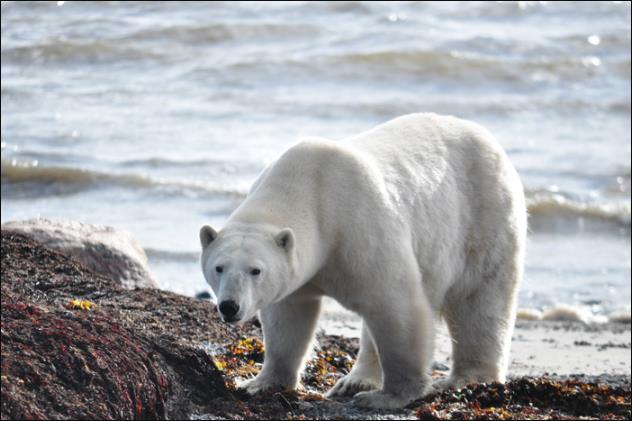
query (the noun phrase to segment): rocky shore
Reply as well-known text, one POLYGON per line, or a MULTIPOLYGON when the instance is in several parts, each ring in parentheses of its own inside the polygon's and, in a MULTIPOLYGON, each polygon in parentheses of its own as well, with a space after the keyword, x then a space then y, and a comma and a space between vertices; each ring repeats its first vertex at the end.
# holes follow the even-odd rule
MULTIPOLYGON (((69 254, 54 250, 24 235, 2 230, 2 419, 308 419, 322 418, 397 419, 404 418, 441 419, 579 418, 630 419, 630 375, 567 377, 517 377, 506 384, 474 385, 462 390, 431 395, 399 411, 371 411, 353 407, 348 402, 324 400, 322 393, 351 368, 358 348, 357 340, 321 334, 303 377, 304 390, 292 393, 278 393, 249 397, 235 390, 236 380, 254 375, 260 368, 264 353, 260 329, 254 322, 239 327, 221 323, 212 303, 151 288, 133 288, 84 265, 69 254)), ((433 376, 444 376, 446 367, 438 365, 433 376)))

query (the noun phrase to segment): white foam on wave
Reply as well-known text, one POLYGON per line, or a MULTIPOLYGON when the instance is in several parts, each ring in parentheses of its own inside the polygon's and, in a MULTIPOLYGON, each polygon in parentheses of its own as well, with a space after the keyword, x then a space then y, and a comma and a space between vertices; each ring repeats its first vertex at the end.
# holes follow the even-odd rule
POLYGON ((45 185, 52 183, 79 186, 85 186, 86 189, 104 185, 114 185, 131 188, 161 189, 176 193, 189 192, 224 195, 224 196, 245 197, 247 193, 247 187, 232 188, 228 186, 212 185, 208 183, 194 180, 176 180, 156 178, 144 174, 128 173, 108 173, 81 168, 60 166, 43 166, 35 162, 22 162, 15 159, 11 160, 2 159, 1 164, 2 177, 12 182, 24 182, 39 183, 45 185))
POLYGON ((542 315, 542 320, 551 321, 570 321, 588 323, 590 319, 591 315, 585 308, 564 304, 559 304, 545 310, 542 315))
POLYGON ((590 203, 578 201, 568 198, 561 194, 550 192, 539 192, 535 193, 527 194, 527 199, 528 211, 531 216, 554 216, 581 217, 612 222, 627 226, 631 225, 631 206, 630 202, 618 202, 590 203))
POLYGON ((587 324, 598 324, 610 322, 613 323, 630 323, 630 309, 618 310, 607 315, 599 314, 593 314, 588 307, 565 304, 557 304, 553 306, 542 310, 530 308, 519 308, 517 311, 517 320, 531 321, 558 321, 577 322, 587 324))
POLYGON ((632 309, 628 308, 623 310, 613 312, 608 315, 608 320, 613 323, 631 324, 632 323, 631 316, 631 310, 632 309))
POLYGON ((516 318, 519 320, 537 321, 542 319, 542 313, 540 310, 528 308, 518 308, 516 318))

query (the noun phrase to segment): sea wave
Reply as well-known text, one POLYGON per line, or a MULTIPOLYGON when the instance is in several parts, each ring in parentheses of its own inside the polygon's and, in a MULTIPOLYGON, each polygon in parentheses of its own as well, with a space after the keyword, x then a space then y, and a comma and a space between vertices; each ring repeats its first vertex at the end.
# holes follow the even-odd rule
MULTIPOLYGON (((446 51, 420 50, 394 51, 353 52, 326 57, 326 60, 339 65, 388 68, 399 71, 423 72, 424 75, 459 76, 470 75, 478 73, 488 76, 494 75, 508 79, 514 79, 531 78, 534 71, 575 78, 593 76, 596 68, 602 64, 602 60, 594 57, 548 57, 526 58, 512 60, 502 57, 462 52, 455 50, 446 51)), ((629 65, 631 60, 613 61, 615 65, 629 65)))
POLYGON ((615 323, 630 324, 630 307, 613 311, 607 314, 594 313, 590 308, 586 306, 563 304, 557 304, 542 310, 531 308, 518 308, 516 317, 518 321, 553 321, 578 322, 586 324, 615 323))
POLYGON ((280 22, 272 23, 234 23, 230 24, 216 23, 199 26, 178 25, 145 29, 126 35, 116 40, 122 42, 136 41, 165 42, 180 42, 187 45, 215 43, 229 41, 241 41, 251 39, 261 40, 267 38, 284 37, 282 38, 293 37, 291 38, 314 36, 319 34, 321 30, 318 26, 305 24, 292 24, 280 22))
POLYGON ((538 217, 556 217, 579 218, 593 219, 608 222, 627 227, 631 226, 631 207, 630 202, 614 201, 610 202, 594 203, 574 200, 559 192, 531 192, 527 191, 526 197, 528 210, 531 218, 538 217))
POLYGON ((595 101, 567 100, 558 98, 552 99, 531 98, 527 100, 505 97, 496 98, 482 97, 471 97, 473 98, 445 99, 433 98, 429 99, 417 98, 410 100, 401 98, 395 99, 373 99, 367 98, 362 101, 348 101, 344 98, 316 100, 312 97, 308 102, 293 98, 286 101, 280 100, 273 106, 281 112, 292 109, 322 118, 332 118, 342 115, 367 116, 382 119, 386 116, 394 116, 407 114, 414 110, 428 110, 440 114, 467 116, 473 114, 497 117, 502 116, 514 116, 529 110, 548 110, 559 115, 564 114, 590 113, 596 110, 601 110, 611 113, 630 114, 630 101, 595 101))
POLYGON ((105 40, 88 40, 84 41, 66 40, 51 40, 50 42, 2 48, 2 62, 13 63, 56 62, 64 63, 75 62, 95 63, 148 60, 161 61, 167 60, 166 54, 146 49, 128 47, 116 42, 112 42, 105 40))
POLYGON ((199 261, 200 257, 200 252, 175 251, 150 248, 145 248, 144 250, 147 256, 151 260, 155 260, 170 261, 186 263, 194 263, 199 261))
MULTIPOLYGON (((162 179, 135 173, 109 173, 74 167, 58 166, 40 166, 37 161, 21 162, 16 160, 2 159, 1 165, 3 182, 18 183, 32 183, 28 188, 23 185, 17 187, 37 189, 37 185, 46 185, 55 184, 68 186, 69 191, 78 191, 107 186, 115 186, 134 189, 154 189, 175 194, 220 195, 243 199, 247 193, 247 188, 238 188, 227 186, 211 185, 205 182, 189 180, 162 179)), ((546 190, 528 190, 526 194, 527 206, 531 219, 543 217, 554 217, 570 219, 582 218, 610 223, 616 226, 631 227, 631 207, 629 201, 588 202, 571 198, 571 195, 560 192, 553 192, 546 190)), ((156 166, 171 165, 185 165, 184 162, 153 158, 139 162, 126 160, 126 165, 134 167, 138 165, 145 166, 149 164, 156 166)))
POLYGON ((198 27, 180 26, 155 27, 109 38, 89 39, 73 39, 49 38, 39 42, 8 47, 3 45, 2 52, 2 60, 8 63, 56 62, 63 63, 75 62, 88 63, 100 63, 126 61, 141 61, 148 60, 160 62, 167 62, 175 59, 173 52, 163 47, 174 42, 189 48, 198 44, 205 46, 220 42, 256 40, 260 42, 266 39, 312 37, 318 35, 320 30, 317 26, 279 23, 225 24, 218 23, 198 27))
POLYGON ((46 185, 53 183, 69 186, 71 191, 76 191, 107 186, 114 186, 139 189, 156 189, 178 193, 190 194, 191 193, 240 197, 245 197, 247 191, 243 189, 220 186, 214 186, 203 182, 159 179, 140 174, 128 173, 114 174, 79 168, 69 167, 46 167, 31 163, 26 164, 11 160, 1 159, 1 172, 4 184, 5 180, 12 183, 31 183, 36 185, 30 188, 37 188, 37 184, 46 185))
POLYGON ((119 166, 133 168, 174 168, 204 166, 216 166, 227 165, 226 161, 218 159, 210 159, 208 158, 183 160, 160 157, 150 157, 148 158, 131 159, 118 162, 119 166))
MULTIPOLYGON (((395 51, 389 50, 347 51, 336 53, 317 51, 306 51, 290 55, 280 55, 248 57, 225 57, 220 68, 234 77, 252 78, 262 80, 281 73, 291 77, 301 78, 306 72, 319 74, 323 78, 344 79, 356 79, 359 73, 365 78, 382 80, 385 74, 413 80, 433 78, 436 82, 448 80, 452 83, 470 83, 474 80, 481 83, 508 84, 519 84, 523 86, 532 86, 541 84, 543 80, 549 81, 570 80, 578 81, 592 78, 606 67, 612 71, 607 75, 623 80, 629 77, 630 60, 625 58, 587 56, 549 56, 543 55, 535 57, 509 58, 502 56, 477 52, 466 52, 455 49, 451 50, 431 49, 405 49, 395 51)), ((205 79, 221 76, 216 65, 204 64, 184 73, 182 78, 205 79)))

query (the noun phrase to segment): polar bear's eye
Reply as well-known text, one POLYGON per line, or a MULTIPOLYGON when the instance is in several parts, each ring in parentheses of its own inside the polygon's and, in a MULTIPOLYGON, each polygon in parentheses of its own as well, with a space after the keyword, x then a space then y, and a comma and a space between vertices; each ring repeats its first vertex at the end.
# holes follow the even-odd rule
POLYGON ((216 272, 218 273, 222 273, 223 271, 223 267, 218 265, 218 266, 215 267, 216 272))
POLYGON ((250 271, 250 273, 251 275, 256 276, 260 274, 261 272, 261 270, 257 268, 255 268, 250 271))

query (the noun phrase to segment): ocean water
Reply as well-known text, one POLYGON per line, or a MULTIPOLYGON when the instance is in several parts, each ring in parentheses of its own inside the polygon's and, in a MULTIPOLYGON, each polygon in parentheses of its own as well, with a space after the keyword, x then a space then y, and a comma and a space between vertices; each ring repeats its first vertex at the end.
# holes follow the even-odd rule
POLYGON ((630 194, 631 113, 630 2, 618 2, 324 3, 284 2, 260 3, 94 2, 2 2, 1 33, 1 221, 37 217, 68 218, 126 228, 139 239, 163 288, 190 295, 207 288, 199 267, 198 228, 206 222, 221 227, 263 167, 301 137, 314 135, 337 139, 363 131, 402 114, 425 111, 449 114, 477 121, 495 133, 523 178, 531 217, 525 278, 520 295, 520 306, 540 309, 561 303, 582 306, 598 315, 630 307, 630 194))

